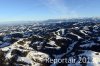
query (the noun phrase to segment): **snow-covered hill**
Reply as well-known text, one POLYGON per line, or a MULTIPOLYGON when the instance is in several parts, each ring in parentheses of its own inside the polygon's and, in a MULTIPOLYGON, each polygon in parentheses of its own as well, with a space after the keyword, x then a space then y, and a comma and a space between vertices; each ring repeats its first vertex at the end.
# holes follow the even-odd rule
POLYGON ((39 23, 24 25, 8 26, 0 28, 1 32, 0 30, 0 66, 100 66, 100 23, 98 22, 77 22, 60 22, 56 23, 39 23))

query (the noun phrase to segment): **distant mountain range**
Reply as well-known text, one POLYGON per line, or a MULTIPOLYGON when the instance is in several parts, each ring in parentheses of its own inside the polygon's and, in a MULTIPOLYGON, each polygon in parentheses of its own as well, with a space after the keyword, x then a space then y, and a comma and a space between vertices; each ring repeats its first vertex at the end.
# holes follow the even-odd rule
POLYGON ((86 18, 75 18, 63 19, 50 19, 42 22, 54 23, 52 22, 100 22, 100 18, 98 17, 92 17, 88 18, 84 17, 86 18))
POLYGON ((76 18, 62 19, 51 19, 40 21, 14 21, 2 22, 0 25, 10 25, 23 24, 36 23, 56 23, 69 22, 100 22, 100 17, 85 17, 83 18, 76 18))

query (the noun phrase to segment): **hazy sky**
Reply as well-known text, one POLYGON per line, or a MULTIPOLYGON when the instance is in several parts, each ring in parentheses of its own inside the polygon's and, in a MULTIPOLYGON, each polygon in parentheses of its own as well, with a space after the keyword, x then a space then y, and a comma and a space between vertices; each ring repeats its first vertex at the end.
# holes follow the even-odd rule
POLYGON ((0 22, 7 21, 18 21, 22 20, 20 21, 25 20, 25 21, 32 20, 42 20, 56 18, 62 18, 77 17, 83 17, 87 16, 85 17, 96 16, 100 16, 100 0, 0 0, 0 22))

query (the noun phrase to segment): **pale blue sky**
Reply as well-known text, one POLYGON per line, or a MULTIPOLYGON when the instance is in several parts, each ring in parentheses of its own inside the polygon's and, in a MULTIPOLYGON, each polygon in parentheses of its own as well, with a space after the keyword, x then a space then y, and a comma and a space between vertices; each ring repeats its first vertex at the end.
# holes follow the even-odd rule
POLYGON ((36 20, 41 20, 61 18, 78 17, 89 17, 94 16, 99 17, 100 15, 100 0, 0 0, 0 21, 1 23, 5 21, 21 21, 25 20, 23 21, 36 20))

